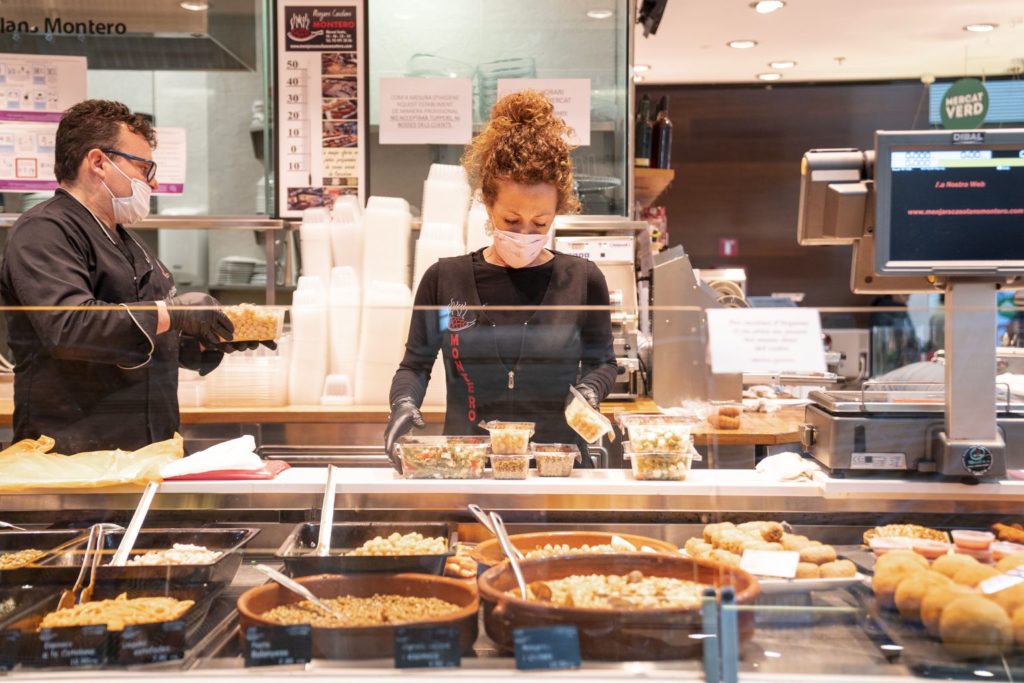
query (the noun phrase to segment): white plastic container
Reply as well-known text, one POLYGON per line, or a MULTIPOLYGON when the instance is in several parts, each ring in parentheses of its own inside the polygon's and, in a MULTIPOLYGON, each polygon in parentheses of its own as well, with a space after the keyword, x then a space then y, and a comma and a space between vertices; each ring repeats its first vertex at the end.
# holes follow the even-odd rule
POLYGON ((487 233, 487 222, 489 217, 486 208, 482 202, 478 200, 474 200, 470 209, 467 220, 466 241, 466 253, 472 253, 491 244, 492 238, 487 233))
POLYGON ((361 318, 362 292, 355 270, 350 267, 335 267, 332 271, 331 285, 328 299, 329 305, 328 310, 330 373, 338 375, 347 375, 350 379, 355 377, 361 318))
POLYGON ((330 238, 332 254, 332 261, 335 268, 343 266, 351 267, 359 278, 363 267, 364 237, 364 227, 361 213, 358 209, 358 204, 346 203, 342 204, 336 203, 334 207, 330 229, 330 238))
POLYGON ((422 223, 436 222, 456 225, 462 248, 465 248, 465 227, 471 192, 464 168, 458 165, 432 164, 424 184, 422 207, 422 223))
POLYGON ((204 405, 208 407, 271 407, 288 405, 289 366, 291 343, 290 337, 286 335, 279 340, 277 350, 271 350, 261 346, 257 350, 227 354, 218 368, 205 378, 205 392, 204 405))
POLYGON ((319 404, 328 367, 328 348, 329 334, 327 310, 327 296, 323 281, 301 278, 298 289, 293 293, 293 302, 291 310, 291 332, 292 352, 288 380, 289 403, 293 405, 304 405, 319 404))
POLYGON ((464 253, 464 246, 458 226, 450 223, 424 223, 421 228, 420 235, 415 247, 413 292, 417 291, 420 282, 426 270, 441 258, 460 255, 464 253))
POLYGON ((350 405, 354 402, 350 377, 347 375, 329 374, 325 379, 323 392, 320 403, 323 405, 350 405))
POLYGON ((365 289, 360 327, 359 350, 357 355, 355 392, 357 404, 386 404, 391 380, 403 356, 411 315, 412 297, 408 287, 401 284, 374 281, 365 289))
POLYGON ((179 407, 201 407, 205 404, 206 390, 206 386, 205 377, 201 376, 195 371, 180 368, 178 376, 178 387, 177 394, 179 407))
POLYGON ((411 219, 408 202, 402 198, 380 197, 370 197, 364 216, 364 243, 362 277, 364 288, 374 281, 393 283, 408 286, 410 279, 409 265, 410 260, 411 219))
POLYGON ((303 275, 319 276, 325 283, 329 277, 332 261, 330 229, 330 214, 324 209, 311 209, 305 211, 299 230, 300 254, 302 264, 301 271, 303 275))

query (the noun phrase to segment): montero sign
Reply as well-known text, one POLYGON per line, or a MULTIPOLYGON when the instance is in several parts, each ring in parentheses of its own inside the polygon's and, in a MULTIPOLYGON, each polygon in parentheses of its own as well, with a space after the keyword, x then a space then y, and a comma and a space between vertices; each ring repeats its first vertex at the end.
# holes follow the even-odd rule
POLYGON ((34 34, 38 33, 62 35, 122 35, 127 33, 127 25, 123 22, 103 22, 90 19, 82 21, 69 21, 63 20, 59 17, 44 17, 41 28, 38 23, 32 23, 26 20, 12 20, 5 17, 0 17, 0 34, 15 33, 25 33, 34 34))
POLYGON ((955 81, 944 95, 940 104, 940 114, 943 127, 949 129, 971 129, 981 127, 989 110, 989 98, 987 90, 983 82, 975 78, 965 78, 955 81))

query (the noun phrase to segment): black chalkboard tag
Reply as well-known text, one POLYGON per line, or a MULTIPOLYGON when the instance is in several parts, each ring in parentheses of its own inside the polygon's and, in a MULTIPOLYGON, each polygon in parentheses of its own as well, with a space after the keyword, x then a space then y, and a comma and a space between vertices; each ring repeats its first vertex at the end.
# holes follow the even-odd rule
POLYGON ((571 625, 562 625, 546 627, 518 628, 513 631, 514 650, 517 670, 556 669, 572 669, 581 667, 581 659, 578 634, 576 627, 571 625))
POLYGON ((150 664, 184 658, 186 628, 184 620, 126 626, 121 634, 117 663, 127 665, 150 664))
POLYGON ((19 658, 19 650, 22 632, 20 630, 14 629, 8 630, 0 631, 0 671, 10 671, 17 665, 19 658))
POLYGON ((81 667, 98 666, 104 664, 107 658, 108 630, 106 625, 90 625, 86 626, 60 627, 42 629, 39 633, 41 649, 36 665, 47 667, 81 667))
POLYGON ((394 664, 396 668, 442 668, 461 667, 461 645, 459 629, 454 627, 401 627, 396 629, 394 639, 394 664))
POLYGON ((245 637, 244 657, 245 667, 304 664, 312 660, 312 635, 311 626, 307 624, 283 626, 250 626, 246 628, 245 637))

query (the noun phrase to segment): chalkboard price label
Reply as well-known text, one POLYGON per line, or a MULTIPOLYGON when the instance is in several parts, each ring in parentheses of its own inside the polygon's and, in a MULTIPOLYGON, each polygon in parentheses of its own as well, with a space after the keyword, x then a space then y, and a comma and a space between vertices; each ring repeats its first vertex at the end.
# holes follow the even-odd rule
POLYGON ((521 628, 513 630, 514 650, 517 670, 573 669, 581 667, 581 659, 577 627, 569 625, 547 627, 521 628))
POLYGON ((396 630, 394 641, 394 662, 396 668, 441 668, 460 667, 461 661, 460 630, 454 627, 403 627, 396 630))
POLYGON ((248 626, 245 632, 244 658, 246 667, 304 664, 312 660, 312 632, 309 624, 283 626, 248 626))

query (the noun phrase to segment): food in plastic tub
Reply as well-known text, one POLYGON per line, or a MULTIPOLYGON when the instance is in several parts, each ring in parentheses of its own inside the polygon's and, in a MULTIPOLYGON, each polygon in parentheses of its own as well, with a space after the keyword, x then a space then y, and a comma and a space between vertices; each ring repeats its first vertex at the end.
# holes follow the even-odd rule
POLYGON ((999 541, 991 544, 990 549, 994 559, 998 561, 1010 555, 1019 554, 1024 553, 1024 545, 1017 543, 999 541))
POLYGON ((493 474, 495 479, 527 479, 530 467, 530 455, 508 454, 491 454, 491 463, 493 474))
POLYGON ((536 463, 537 475, 543 477, 566 477, 571 476, 573 469, 573 462, 582 462, 582 456, 578 447, 574 444, 541 444, 533 443, 530 448, 536 463))
POLYGON ((575 431, 588 443, 594 443, 607 433, 611 434, 610 438, 614 441, 614 432, 610 420, 592 407, 583 396, 574 387, 570 387, 570 391, 573 396, 572 400, 565 409, 565 418, 568 425, 575 431))
POLYGON ((284 318, 283 310, 242 303, 238 305, 225 308, 223 312, 231 321, 234 327, 234 332, 231 341, 268 341, 277 340, 282 335, 284 318))
POLYGON ((623 449, 625 458, 630 460, 634 478, 638 480, 684 480, 689 472, 693 460, 701 457, 691 448, 685 451, 656 453, 646 452, 635 452, 629 442, 623 442, 623 449))
POLYGON ((895 538, 883 537, 870 538, 869 546, 876 556, 880 556, 892 550, 897 550, 912 549, 914 543, 921 539, 905 538, 899 537, 895 538))
POLYGON ((404 436, 399 439, 398 447, 402 465, 402 473, 405 478, 420 479, 477 479, 482 478, 486 464, 487 450, 486 444, 476 444, 460 442, 450 442, 447 437, 426 437, 404 436))
POLYGON ((742 405, 723 405, 713 406, 707 418, 708 422, 716 429, 729 430, 738 430, 741 425, 742 405))
POLYGON ((692 420, 668 415, 652 414, 628 414, 624 413, 616 416, 635 452, 678 452, 688 450, 692 443, 692 420))
POLYGON ((529 442, 535 428, 535 422, 507 422, 494 420, 489 422, 481 423, 480 426, 490 432, 491 449, 493 454, 506 454, 523 455, 529 453, 529 442))
POLYGON ((985 531, 961 530, 953 530, 951 534, 953 541, 958 548, 969 550, 977 550, 979 551, 988 550, 995 538, 993 533, 985 531))
POLYGON ((952 546, 948 543, 939 541, 920 539, 915 539, 911 546, 912 550, 928 559, 933 560, 949 552, 952 546))

